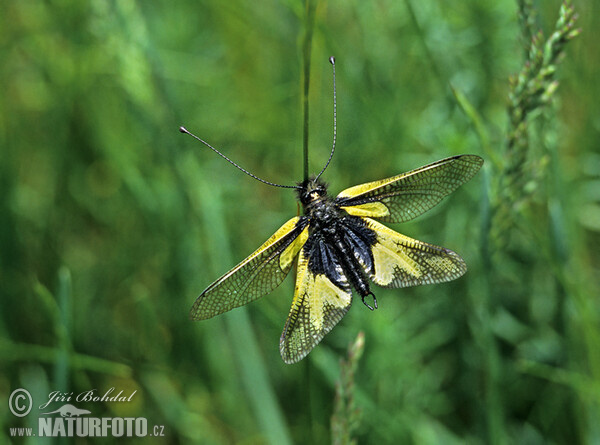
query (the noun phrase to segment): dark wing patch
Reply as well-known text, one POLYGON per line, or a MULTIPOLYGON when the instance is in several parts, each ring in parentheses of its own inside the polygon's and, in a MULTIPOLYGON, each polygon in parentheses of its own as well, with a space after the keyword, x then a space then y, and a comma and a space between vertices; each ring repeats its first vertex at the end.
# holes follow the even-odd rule
POLYGON ((356 216, 376 218, 386 222, 403 222, 408 221, 424 213, 439 203, 443 198, 451 193, 474 176, 483 164, 483 159, 475 155, 461 155, 444 159, 412 171, 390 178, 354 186, 341 192, 336 199, 336 203, 350 214, 356 216))
POLYGON ((358 263, 367 274, 373 273, 373 260, 371 247, 376 241, 375 233, 366 226, 364 218, 350 217, 341 222, 342 231, 342 242, 346 247, 347 252, 350 252, 358 263))
POLYGON ((294 217, 287 222, 270 238, 250 256, 212 284, 197 298, 190 311, 190 318, 194 320, 201 320, 210 318, 255 300, 270 292, 281 283, 290 270, 294 260, 308 236, 307 221, 299 217, 294 217))

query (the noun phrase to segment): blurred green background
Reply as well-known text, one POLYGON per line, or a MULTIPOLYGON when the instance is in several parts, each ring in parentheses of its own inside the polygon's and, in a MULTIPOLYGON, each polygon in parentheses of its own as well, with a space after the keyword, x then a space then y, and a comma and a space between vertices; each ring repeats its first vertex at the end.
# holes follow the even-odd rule
MULTIPOLYGON (((526 202, 511 209, 513 221, 498 240, 487 236, 506 144, 508 77, 521 69, 525 59, 515 0, 383 1, 321 0, 316 11, 312 49, 310 166, 317 172, 329 156, 332 131, 331 55, 337 56, 338 150, 324 177, 333 193, 359 183, 391 176, 454 154, 475 153, 487 159, 483 171, 442 204, 414 222, 391 226, 402 233, 458 251, 471 269, 462 279, 446 284, 399 290, 374 289, 381 307, 373 313, 358 303, 313 352, 298 365, 284 365, 277 346, 293 295, 293 276, 260 301, 205 322, 189 322, 188 309, 204 288, 255 249, 298 210, 293 193, 252 180, 176 129, 183 124, 253 173, 274 182, 292 184, 302 178, 301 44, 306 22, 303 1, 71 1, 26 0, 0 3, 0 371, 0 442, 23 441, 9 437, 9 427, 37 426, 38 408, 22 419, 12 415, 6 402, 14 388, 28 388, 38 406, 54 390, 77 393, 92 389, 137 391, 131 403, 74 403, 100 417, 147 417, 149 425, 164 425, 164 437, 151 439, 157 443, 328 443, 341 357, 362 329, 366 344, 354 378, 354 405, 362 411, 351 434, 360 443, 528 443, 600 443, 600 162, 599 3, 591 0, 575 2, 582 34, 566 46, 555 102, 532 121, 526 202), (481 116, 484 139, 451 92, 450 83, 481 116)), ((539 0, 536 27, 552 33, 560 2, 539 0)))

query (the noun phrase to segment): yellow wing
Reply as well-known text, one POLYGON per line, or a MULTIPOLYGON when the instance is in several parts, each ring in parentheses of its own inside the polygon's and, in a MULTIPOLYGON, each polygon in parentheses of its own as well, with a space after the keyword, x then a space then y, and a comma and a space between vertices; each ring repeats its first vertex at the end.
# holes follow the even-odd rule
POLYGON ((315 275, 308 270, 308 260, 301 251, 299 255, 295 291, 291 309, 280 340, 280 353, 285 363, 289 364, 297 362, 306 356, 321 340, 343 317, 350 308, 352 299, 351 289, 344 276, 340 287, 335 285, 323 274, 315 275))
POLYGON ((465 262, 454 252, 448 249, 419 241, 408 237, 394 231, 370 218, 364 218, 368 227, 375 231, 378 239, 372 248, 374 267, 374 272, 370 274, 371 279, 377 284, 383 287, 396 288, 451 281, 463 275, 467 269, 465 262))
POLYGON ((307 221, 303 220, 299 223, 301 217, 294 217, 284 224, 281 228, 250 256, 212 284, 197 298, 190 311, 190 319, 199 320, 207 319, 248 303, 263 296, 271 291, 280 284, 288 273, 296 256, 308 237, 307 221))
POLYGON ((436 205, 446 196, 451 193, 474 176, 483 164, 483 159, 475 155, 461 155, 444 159, 412 171, 390 178, 354 186, 343 191, 336 198, 337 204, 352 215, 375 218, 387 222, 404 222, 412 219, 422 214, 436 205))

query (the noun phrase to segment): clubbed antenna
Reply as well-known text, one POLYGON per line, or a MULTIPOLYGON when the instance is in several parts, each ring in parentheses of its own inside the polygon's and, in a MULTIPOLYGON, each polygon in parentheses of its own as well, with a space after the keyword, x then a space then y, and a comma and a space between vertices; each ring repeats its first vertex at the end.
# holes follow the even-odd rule
POLYGON ((336 109, 336 87, 335 64, 335 59, 333 56, 328 59, 332 65, 333 75, 333 140, 332 149, 328 160, 326 164, 321 171, 316 177, 318 179, 323 173, 330 163, 332 159, 335 150, 336 142, 336 134, 337 130, 336 128, 337 124, 336 109))
POLYGON ((182 133, 188 134, 208 147, 220 156, 240 170, 248 175, 253 178, 259 181, 268 185, 283 188, 299 188, 299 186, 293 185, 282 185, 278 184, 262 179, 251 173, 234 162, 218 150, 202 139, 187 130, 185 127, 181 126, 178 130, 182 133))

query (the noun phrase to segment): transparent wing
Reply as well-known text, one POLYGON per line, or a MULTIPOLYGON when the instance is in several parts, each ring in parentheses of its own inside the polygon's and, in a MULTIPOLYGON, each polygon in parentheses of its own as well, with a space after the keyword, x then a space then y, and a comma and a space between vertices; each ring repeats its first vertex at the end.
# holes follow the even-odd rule
POLYGON ((475 155, 461 155, 444 159, 412 171, 390 178, 354 186, 341 192, 336 199, 337 204, 352 215, 375 218, 387 222, 404 222, 412 219, 422 214, 436 205, 446 196, 451 193, 474 176, 483 164, 483 159, 475 155))
POLYGON ((342 287, 335 286, 324 274, 314 275, 308 268, 308 260, 301 251, 299 256, 295 292, 291 309, 280 340, 280 353, 285 363, 289 364, 297 362, 306 356, 343 317, 350 308, 352 299, 351 289, 344 276, 340 283, 342 287))
POLYGON ((375 231, 377 236, 377 241, 372 247, 372 251, 374 263, 374 272, 370 274, 371 279, 377 284, 383 287, 396 288, 451 281, 463 275, 467 269, 465 262, 454 252, 448 249, 419 241, 400 234, 369 218, 365 218, 368 227, 375 231))
POLYGON ((242 262, 212 284, 197 298, 190 311, 190 319, 199 320, 207 319, 232 309, 246 304, 267 294, 280 284, 288 273, 296 256, 302 247, 308 235, 307 222, 299 217, 294 217, 287 222, 257 250, 242 262))

